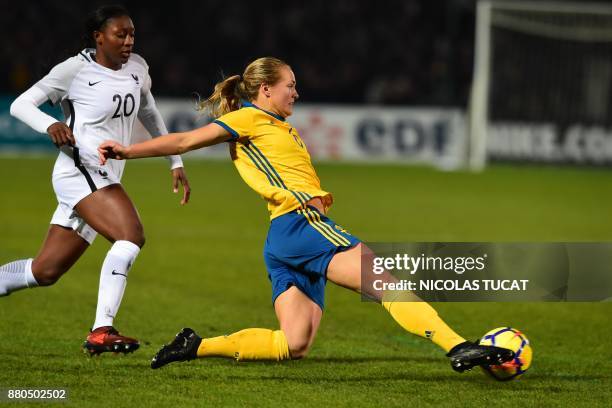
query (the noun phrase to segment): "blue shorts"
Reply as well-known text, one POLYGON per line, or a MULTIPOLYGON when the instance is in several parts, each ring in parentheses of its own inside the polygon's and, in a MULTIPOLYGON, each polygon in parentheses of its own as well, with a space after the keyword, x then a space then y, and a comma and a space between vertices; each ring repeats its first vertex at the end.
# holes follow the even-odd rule
POLYGON ((274 303, 277 297, 289 288, 295 286, 323 309, 327 267, 333 256, 338 252, 344 251, 357 245, 360 241, 320 212, 314 207, 309 206, 305 209, 299 209, 283 215, 272 220, 264 248, 264 258, 268 272, 268 276, 272 284, 272 302, 274 303))

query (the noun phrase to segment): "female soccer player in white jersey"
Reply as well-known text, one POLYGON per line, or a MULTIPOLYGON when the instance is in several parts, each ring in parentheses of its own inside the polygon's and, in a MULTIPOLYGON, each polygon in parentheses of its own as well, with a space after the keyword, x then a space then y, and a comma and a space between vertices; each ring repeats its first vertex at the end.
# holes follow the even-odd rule
MULTIPOLYGON (((52 285, 78 260, 99 233, 113 244, 102 265, 96 314, 94 325, 83 346, 90 354, 109 351, 129 353, 140 347, 137 340, 119 334, 112 325, 124 293, 129 271, 145 241, 143 230, 137 211, 120 183, 124 166, 123 162, 115 161, 104 166, 98 164, 96 147, 109 136, 124 144, 130 144, 134 123, 137 117, 153 137, 166 134, 167 130, 151 93, 151 81, 145 60, 132 52, 134 44, 134 26, 127 10, 119 6, 103 6, 93 12, 86 25, 86 37, 91 48, 87 48, 56 66, 46 76, 17 98, 11 106, 11 114, 39 132, 48 134, 60 151, 54 167, 52 181, 59 205, 52 216, 50 228, 40 251, 35 258, 19 260, 0 266, 0 297, 23 288, 52 285), (37 108, 48 100, 53 104, 60 103, 67 122, 59 122, 37 108)), ((185 190, 181 204, 188 203, 190 190, 180 156, 169 156, 175 193, 180 182, 185 190)))

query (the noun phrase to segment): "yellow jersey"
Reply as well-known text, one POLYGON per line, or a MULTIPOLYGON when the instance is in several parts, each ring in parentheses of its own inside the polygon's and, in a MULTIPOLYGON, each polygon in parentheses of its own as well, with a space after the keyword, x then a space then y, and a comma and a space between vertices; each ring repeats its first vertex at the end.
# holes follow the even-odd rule
POLYGON ((243 102, 240 109, 221 116, 213 122, 219 125, 229 132, 232 138, 229 144, 231 158, 243 180, 267 201, 271 219, 305 206, 306 201, 319 196, 327 209, 333 202, 332 194, 321 189, 320 181, 312 165, 310 156, 296 129, 289 124, 283 117, 261 109, 251 103, 243 102))

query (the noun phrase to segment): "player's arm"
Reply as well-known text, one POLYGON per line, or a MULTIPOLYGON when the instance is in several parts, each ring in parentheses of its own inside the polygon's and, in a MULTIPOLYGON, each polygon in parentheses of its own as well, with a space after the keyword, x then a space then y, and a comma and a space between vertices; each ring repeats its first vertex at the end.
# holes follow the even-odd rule
POLYGON ((38 108, 49 99, 48 95, 42 90, 35 86, 32 87, 17 97, 10 107, 10 114, 40 133, 47 133, 50 137, 53 143, 58 147, 65 144, 70 144, 74 145, 75 141, 71 130, 66 124, 47 114, 38 108))
MULTIPOLYGON (((138 118, 153 138, 158 137, 162 135, 166 135, 168 132, 162 117, 157 107, 150 89, 145 89, 141 96, 141 102, 138 114, 138 118)), ((170 155, 165 157, 169 160, 172 174, 172 186, 174 194, 178 192, 179 184, 183 186, 183 197, 180 204, 186 204, 189 200, 191 189, 184 168, 182 159, 180 155, 170 155)))
POLYGON ((48 115, 40 110, 39 107, 48 100, 53 104, 57 104, 66 94, 74 78, 84 65, 85 63, 81 57, 73 57, 57 65, 44 77, 33 86, 21 95, 11 104, 10 111, 11 115, 25 123, 38 132, 48 134, 56 146, 75 143, 74 137, 70 128, 64 123, 48 115))
MULTIPOLYGON (((149 88, 141 93, 141 102, 138 114, 138 118, 153 138, 168 134, 168 131, 161 115, 157 107, 153 96, 149 88)), ((171 169, 182 167, 184 167, 181 157, 178 155, 172 155, 167 157, 171 165, 171 169)))
POLYGON ((107 159, 129 159, 164 156, 175 154, 181 154, 190 151, 224 142, 232 139, 232 135, 225 129, 214 122, 203 127, 190 131, 178 133, 173 133, 144 142, 128 146, 123 146, 117 142, 108 140, 103 143, 98 147, 101 163, 105 163, 107 159))

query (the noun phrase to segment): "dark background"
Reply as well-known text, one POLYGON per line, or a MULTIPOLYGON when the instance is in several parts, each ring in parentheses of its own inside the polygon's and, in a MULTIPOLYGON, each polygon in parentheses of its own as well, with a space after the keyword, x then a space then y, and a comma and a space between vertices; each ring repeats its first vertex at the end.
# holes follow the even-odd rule
MULTIPOLYGON (((260 56, 276 56, 288 62, 296 72, 301 101, 316 102, 451 106, 466 106, 472 74, 474 38, 475 0, 425 1, 400 0, 362 1, 343 0, 298 2, 249 2, 221 0, 203 1, 170 1, 162 3, 125 1, 121 3, 131 12, 136 29, 135 51, 147 60, 153 80, 153 91, 156 96, 188 97, 194 92, 208 94, 222 75, 240 74, 249 62, 260 56)), ((81 38, 86 15, 98 6, 115 2, 87 2, 67 0, 48 2, 3 2, 0 24, 2 28, 0 59, 0 93, 16 95, 31 86, 53 66, 81 50, 81 38)))

